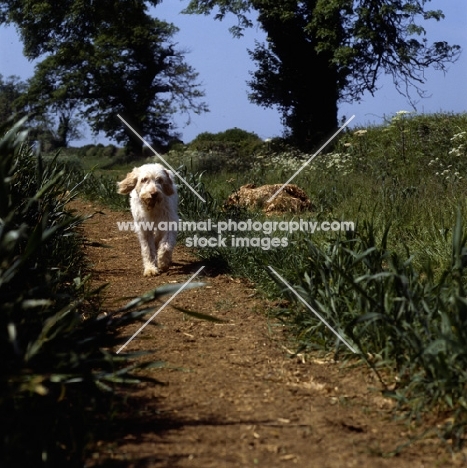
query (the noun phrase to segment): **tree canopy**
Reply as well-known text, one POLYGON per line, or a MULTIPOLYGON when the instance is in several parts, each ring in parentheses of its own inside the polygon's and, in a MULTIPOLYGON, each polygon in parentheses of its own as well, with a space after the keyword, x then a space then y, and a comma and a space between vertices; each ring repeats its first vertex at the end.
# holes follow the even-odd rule
POLYGON ((266 44, 257 43, 250 55, 258 67, 249 83, 251 101, 266 107, 278 107, 282 114, 284 124, 295 142, 305 148, 320 140, 337 126, 338 102, 343 101, 358 101, 366 91, 374 94, 377 90, 379 77, 383 74, 390 74, 398 91, 413 100, 413 92, 423 97, 424 71, 431 66, 446 72, 446 65, 455 61, 460 53, 460 47, 443 41, 429 43, 421 22, 432 19, 438 21, 445 17, 440 10, 426 10, 428 0, 191 0, 185 13, 210 14, 215 11, 215 18, 221 20, 229 13, 236 15, 239 22, 230 28, 235 37, 241 35, 244 28, 254 25, 253 14, 257 15, 257 22, 267 34, 266 44))
POLYGON ((14 114, 18 113, 21 109, 18 107, 17 100, 26 90, 26 84, 20 80, 19 76, 11 76, 4 78, 0 73, 0 123, 5 123, 14 114))
MULTIPOLYGON (((148 13, 148 5, 156 6, 160 0, 147 1, 101 0, 97 1, 65 0, 60 2, 32 0, 0 0, 0 23, 12 23, 16 25, 24 44, 24 54, 30 59, 45 57, 36 67, 35 74, 30 83, 27 99, 34 103, 38 111, 50 106, 62 115, 67 109, 79 109, 95 133, 100 131, 119 142, 126 142, 132 137, 117 117, 117 113, 123 115, 141 132, 141 136, 157 146, 165 144, 178 136, 171 119, 175 113, 200 113, 208 110, 206 104, 200 100, 204 94, 196 81, 198 73, 184 60, 184 51, 178 50, 172 40, 177 29, 174 25, 151 17, 148 13)), ((131 149, 137 151, 142 146, 138 140, 132 140, 131 149)))

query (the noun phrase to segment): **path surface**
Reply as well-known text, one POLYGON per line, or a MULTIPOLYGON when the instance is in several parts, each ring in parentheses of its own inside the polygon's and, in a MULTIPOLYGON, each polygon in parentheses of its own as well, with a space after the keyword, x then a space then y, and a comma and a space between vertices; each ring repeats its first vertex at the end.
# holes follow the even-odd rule
MULTIPOLYGON (((157 318, 157 326, 147 326, 128 346, 127 351, 154 350, 154 359, 164 361, 165 367, 147 372, 165 385, 143 383, 136 389, 130 389, 125 420, 109 421, 107 435, 87 463, 86 467, 184 468, 285 467, 290 466, 328 468, 357 467, 409 467, 462 466, 441 449, 436 439, 422 441, 394 457, 384 458, 378 454, 391 451, 406 439, 407 427, 390 419, 391 402, 372 389, 378 386, 373 374, 364 366, 344 367, 342 363, 310 358, 291 358, 286 349, 283 327, 268 322, 264 313, 269 306, 249 283, 234 278, 208 266, 202 273, 206 287, 183 292, 173 301, 174 305, 198 312, 213 314, 227 322, 219 324, 188 318, 169 306, 157 318)), ((177 246, 173 265, 167 274, 152 278, 143 278, 138 242, 134 233, 118 232, 116 221, 131 220, 129 213, 114 212, 87 202, 75 202, 73 207, 83 214, 101 211, 83 225, 89 243, 86 253, 92 265, 95 284, 109 283, 104 308, 114 310, 124 297, 133 297, 166 283, 183 283, 204 264, 181 245, 177 246), (95 242, 107 244, 110 248, 92 247, 95 242)), ((135 325, 125 332, 129 337, 140 327, 135 325)))

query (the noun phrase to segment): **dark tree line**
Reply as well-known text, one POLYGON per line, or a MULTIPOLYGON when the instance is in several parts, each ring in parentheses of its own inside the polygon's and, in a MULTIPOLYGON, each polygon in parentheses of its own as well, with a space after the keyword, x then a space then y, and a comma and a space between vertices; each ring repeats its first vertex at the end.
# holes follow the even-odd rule
MULTIPOLYGON (((228 14, 236 15, 238 22, 231 29, 234 35, 241 35, 244 28, 258 24, 267 34, 266 43, 257 43, 250 54, 257 67, 249 83, 251 101, 261 106, 277 108, 280 112, 287 135, 294 144, 309 150, 337 127, 338 106, 341 101, 358 101, 365 92, 376 93, 380 74, 390 74, 397 89, 412 99, 414 93, 423 96, 424 72, 430 66, 446 71, 447 64, 456 62, 461 48, 443 41, 429 43, 422 23, 428 20, 440 21, 445 17, 441 11, 425 9, 430 0, 190 0, 185 13, 214 14, 216 19, 222 19, 228 14)), ((160 1, 120 0, 79 1, 0 0, 0 24, 15 24, 21 35, 26 56, 31 59, 42 58, 23 98, 23 105, 43 114, 51 110, 60 116, 61 136, 66 140, 75 113, 85 118, 95 132, 101 131, 119 142, 127 142, 130 135, 115 115, 121 114, 134 124, 144 138, 157 145, 164 145, 178 136, 173 124, 173 114, 207 111, 194 69, 185 61, 184 54, 172 41, 177 29, 174 25, 149 16, 148 7, 156 7, 160 1)), ((140 140, 133 140, 130 146, 134 152, 141 148, 140 140)))

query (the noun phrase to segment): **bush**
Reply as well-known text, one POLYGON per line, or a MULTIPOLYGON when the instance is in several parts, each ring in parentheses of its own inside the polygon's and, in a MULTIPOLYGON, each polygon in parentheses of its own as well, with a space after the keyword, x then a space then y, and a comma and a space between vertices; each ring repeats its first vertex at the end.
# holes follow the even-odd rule
POLYGON ((105 158, 111 158, 115 156, 117 152, 117 147, 111 144, 102 149, 102 151, 101 156, 105 158))
POLYGON ((254 154, 261 150, 264 146, 262 140, 255 134, 237 128, 233 128, 216 134, 205 132, 198 135, 186 148, 188 152, 197 154, 197 169, 201 171, 206 170, 210 172, 218 172, 226 168, 226 166, 247 167, 252 162, 254 154))
POLYGON ((190 144, 196 144, 202 142, 212 142, 214 141, 228 143, 258 142, 262 140, 254 132, 248 132, 244 130, 234 127, 236 128, 225 130, 227 131, 216 133, 204 132, 198 135, 190 144))

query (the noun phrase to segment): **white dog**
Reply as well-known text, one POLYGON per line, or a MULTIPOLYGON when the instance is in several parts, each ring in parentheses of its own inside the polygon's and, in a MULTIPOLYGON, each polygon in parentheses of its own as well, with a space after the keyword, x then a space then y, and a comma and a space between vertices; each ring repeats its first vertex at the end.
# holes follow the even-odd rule
POLYGON ((178 202, 178 196, 173 172, 164 168, 161 164, 154 163, 135 168, 127 175, 125 179, 118 183, 118 194, 130 194, 130 204, 134 222, 134 228, 138 235, 140 243, 144 270, 144 276, 152 276, 168 270, 172 260, 172 255, 176 240, 177 233, 174 229, 161 230, 157 228, 161 221, 168 223, 173 222, 179 223, 177 210, 178 202))

